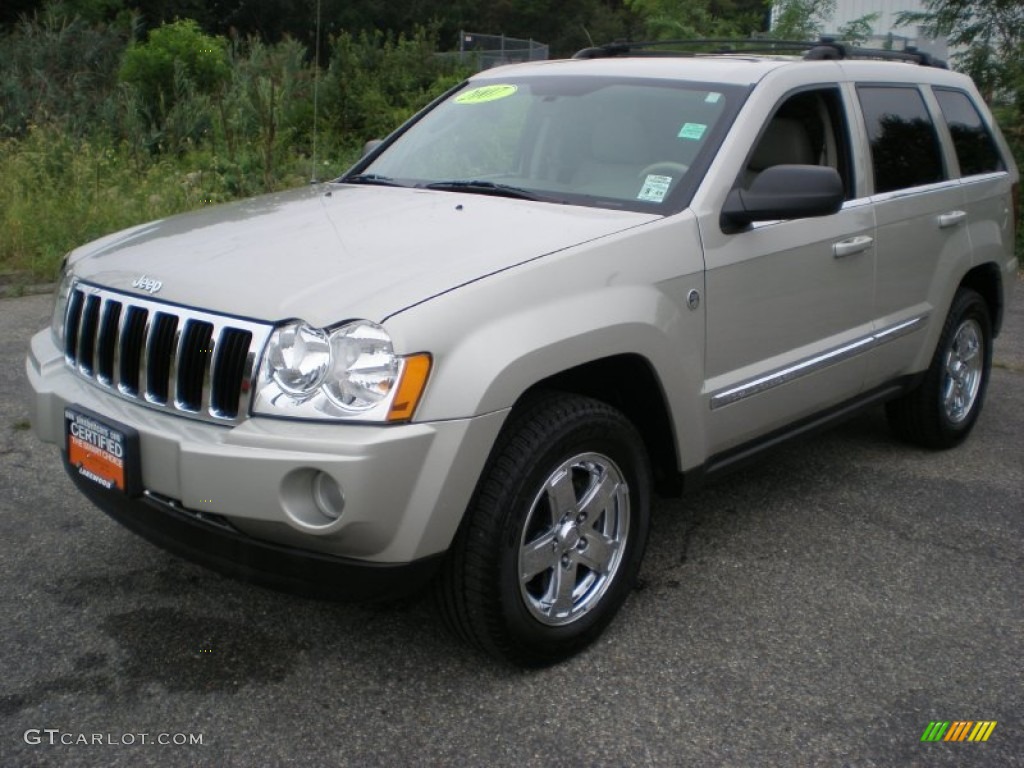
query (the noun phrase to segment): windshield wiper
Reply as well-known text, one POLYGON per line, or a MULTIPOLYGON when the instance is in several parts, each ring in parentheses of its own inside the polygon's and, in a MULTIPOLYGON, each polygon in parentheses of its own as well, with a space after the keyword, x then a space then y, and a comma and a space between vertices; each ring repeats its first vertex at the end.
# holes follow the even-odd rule
POLYGON ((340 183, 362 184, 400 187, 405 186, 391 178, 383 175, 371 173, 365 174, 357 174, 339 179, 340 183))
POLYGON ((501 184, 483 180, 453 180, 429 183, 422 186, 427 189, 447 191, 468 192, 468 193, 501 196, 519 199, 536 201, 545 199, 526 190, 509 185, 501 184))

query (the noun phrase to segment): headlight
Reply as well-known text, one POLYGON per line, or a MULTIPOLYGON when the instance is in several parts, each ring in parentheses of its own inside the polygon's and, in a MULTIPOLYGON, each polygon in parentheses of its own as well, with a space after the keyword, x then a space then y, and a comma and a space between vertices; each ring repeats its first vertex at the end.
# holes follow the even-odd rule
POLYGON ((341 408, 357 412, 367 411, 385 399, 391 392, 396 382, 399 370, 399 359, 395 356, 390 338, 382 327, 368 323, 356 323, 340 327, 330 335, 330 346, 334 375, 327 377, 324 383, 324 389, 328 397, 341 408))
POLYGON ((67 266, 66 257, 59 276, 51 322, 51 331, 57 346, 63 349, 64 345, 64 333, 68 301, 74 284, 74 278, 70 270, 67 266))
POLYGON ((265 354, 267 371, 274 383, 286 393, 301 398, 314 394, 328 372, 331 361, 330 341, 324 331, 302 324, 296 324, 278 328, 272 334, 268 342, 265 354))
POLYGON ((355 321, 333 329, 318 329, 301 322, 294 322, 275 329, 267 343, 260 365, 253 407, 254 414, 326 420, 403 421, 411 417, 425 386, 430 364, 430 355, 397 356, 394 351, 392 341, 383 327, 368 321, 355 321))

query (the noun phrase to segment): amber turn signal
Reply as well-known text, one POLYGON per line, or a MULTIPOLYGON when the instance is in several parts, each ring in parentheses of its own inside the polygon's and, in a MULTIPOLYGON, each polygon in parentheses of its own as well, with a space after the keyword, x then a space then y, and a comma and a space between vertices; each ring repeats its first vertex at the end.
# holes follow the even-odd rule
POLYGON ((431 365, 431 357, 427 352, 408 356, 404 358, 397 391, 390 407, 387 418, 389 422, 410 420, 425 388, 431 365))

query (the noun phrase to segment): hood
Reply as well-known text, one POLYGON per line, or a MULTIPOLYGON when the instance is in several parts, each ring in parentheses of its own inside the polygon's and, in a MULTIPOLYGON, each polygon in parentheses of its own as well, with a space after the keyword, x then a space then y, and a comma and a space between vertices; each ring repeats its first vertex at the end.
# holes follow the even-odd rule
POLYGON ((321 327, 357 317, 377 321, 469 282, 566 248, 660 218, 652 215, 439 191, 329 184, 265 196, 164 219, 113 234, 77 250, 70 259, 76 275, 101 285, 149 297, 148 293, 132 284, 161 285, 151 298, 238 316, 270 321, 299 318, 321 327))

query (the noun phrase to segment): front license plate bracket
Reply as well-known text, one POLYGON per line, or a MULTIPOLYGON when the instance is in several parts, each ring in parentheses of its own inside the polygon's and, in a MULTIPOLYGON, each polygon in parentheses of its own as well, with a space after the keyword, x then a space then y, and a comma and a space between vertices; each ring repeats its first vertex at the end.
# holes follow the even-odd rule
POLYGON ((80 406, 66 406, 65 411, 65 436, 64 453, 65 459, 74 470, 84 478, 107 490, 123 493, 129 496, 137 496, 142 494, 139 437, 136 430, 80 406))

